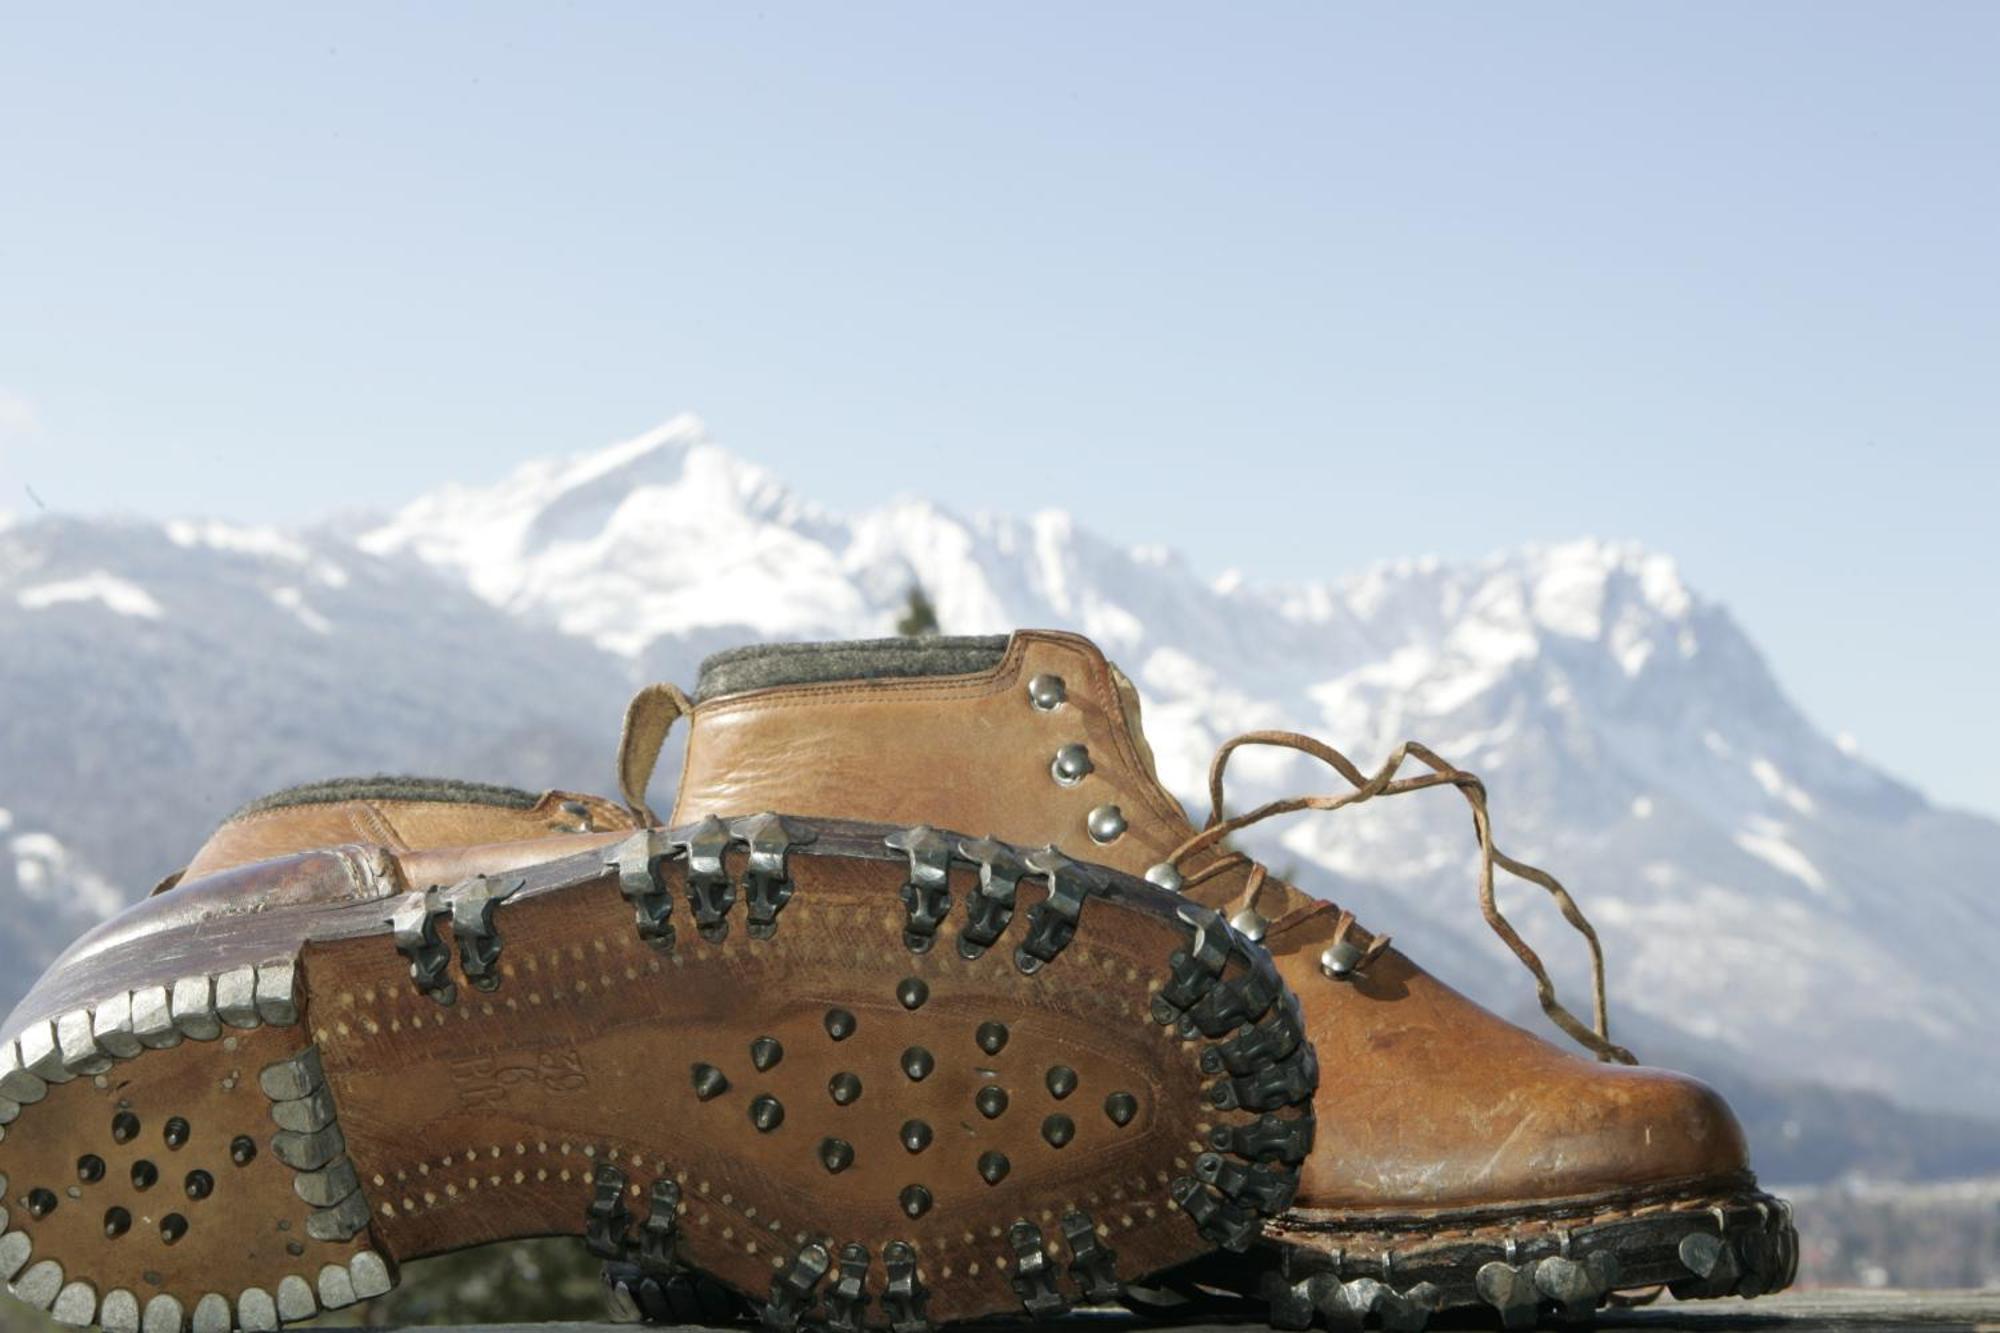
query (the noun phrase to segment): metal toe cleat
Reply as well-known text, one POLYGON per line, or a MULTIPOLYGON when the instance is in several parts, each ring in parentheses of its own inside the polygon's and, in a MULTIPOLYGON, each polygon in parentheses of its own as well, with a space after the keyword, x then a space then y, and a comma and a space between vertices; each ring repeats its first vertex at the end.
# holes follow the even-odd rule
POLYGON ((882 1299, 882 1310, 893 1333, 928 1333, 932 1326, 926 1311, 928 1293, 917 1274, 917 1254, 914 1247, 903 1241, 892 1241, 882 1249, 886 1283, 882 1299))
POLYGON ((773 1281, 771 1295, 763 1310, 761 1321, 764 1327, 776 1333, 792 1333, 810 1313, 815 1303, 815 1290, 831 1267, 831 1258, 825 1245, 810 1241, 801 1248, 791 1265, 773 1281))
POLYGON ((173 985, 170 997, 170 1008, 174 1024, 183 1035, 197 1041, 212 1041, 222 1036, 222 1023, 216 1011, 213 978, 205 974, 180 978, 173 985))
POLYGON ((959 952, 965 959, 976 959, 996 943, 1011 923, 1020 880, 1031 871, 1016 849, 989 837, 960 841, 958 854, 978 867, 980 887, 969 897, 966 906, 966 922, 959 939, 959 952))
POLYGON ((357 1297, 363 1300, 371 1300, 386 1294, 393 1289, 395 1279, 386 1260, 372 1250, 363 1250, 353 1255, 348 1264, 357 1297))
POLYGON ((640 1231, 638 1262, 643 1272, 663 1275, 676 1269, 675 1249, 678 1232, 678 1212, 682 1196, 680 1186, 672 1180, 661 1179, 651 1189, 649 1214, 640 1231))
POLYGON ((290 1027, 298 1022, 298 961, 294 959, 273 959, 268 963, 258 963, 256 970, 256 1014, 272 1027, 290 1027))
MULTIPOLYGON (((66 1284, 58 1294, 50 1309, 50 1317, 56 1324, 78 1328, 87 1328, 97 1322, 98 1304, 95 1287, 87 1281, 75 1280, 66 1284)), ((223 1321, 217 1333, 229 1333, 228 1309, 225 1301, 223 1309, 223 1321)))
POLYGON ((524 886, 525 878, 497 881, 483 876, 464 882, 443 895, 450 908, 454 939, 458 947, 461 969, 469 983, 480 991, 494 991, 500 984, 499 962, 503 943, 495 922, 496 908, 524 886))
POLYGON ((257 1004, 257 968, 252 964, 222 972, 214 978, 215 1007, 218 1018, 228 1027, 247 1030, 259 1026, 262 1020, 257 1004))
POLYGON ((1016 964, 1023 973, 1033 973, 1046 964, 1054 961, 1074 938, 1085 900, 1103 884, 1102 876, 1096 869, 1074 862, 1051 846, 1026 854, 1029 873, 1047 878, 1049 896, 1030 909, 1027 935, 1016 954, 1016 964))
POLYGON ((277 1285, 276 1302, 281 1321, 288 1323, 311 1319, 319 1313, 316 1293, 313 1287, 302 1275, 285 1276, 277 1285))
POLYGON ((293 1179, 294 1193, 305 1202, 319 1209, 333 1209, 359 1191, 359 1178, 351 1162, 342 1156, 319 1170, 298 1172, 293 1179))
POLYGON ((92 1016, 92 1032, 97 1045, 116 1059, 134 1059, 145 1049, 135 1034, 131 993, 122 991, 97 1003, 92 1016))
POLYGON ((15 1299, 40 1311, 49 1312, 64 1284, 64 1270, 60 1264, 51 1260, 43 1260, 34 1264, 14 1280, 11 1292, 15 1299))
POLYGON ((1170 1185, 1170 1196, 1191 1218, 1202 1235, 1213 1243, 1232 1252, 1243 1252, 1261 1233, 1261 1223, 1256 1213, 1249 1208, 1227 1202, 1216 1192, 1193 1177, 1180 1177, 1170 1185))
POLYGON ((1220 1080, 1210 1088, 1210 1104, 1221 1110, 1269 1111, 1309 1101, 1318 1084, 1318 1062, 1314 1050, 1308 1046, 1299 1049, 1286 1059, 1263 1067, 1250 1075, 1220 1080))
POLYGON ((1795 1276, 1797 1261, 1796 1236, 1787 1217, 1778 1227, 1760 1226, 1724 1229, 1714 1234, 1704 1231, 1692 1232, 1681 1239, 1676 1250, 1680 1261, 1692 1276, 1670 1283, 1670 1290, 1680 1299, 1737 1295, 1751 1297, 1787 1286, 1795 1276))
POLYGON ((54 1024, 46 1020, 32 1024, 21 1032, 18 1039, 20 1066, 37 1080, 46 1085, 66 1083, 78 1076, 65 1065, 54 1024))
POLYGON ((297 1171, 308 1172, 321 1170, 344 1155, 346 1144, 338 1124, 329 1122, 320 1130, 308 1133, 281 1131, 272 1137, 272 1150, 281 1162, 297 1171))
POLYGON ((1315 1120, 1303 1117, 1282 1117, 1265 1113, 1252 1123, 1220 1126, 1211 1132, 1211 1145, 1219 1151, 1227 1151, 1247 1160, 1257 1162, 1281 1162, 1291 1166, 1303 1163, 1313 1143, 1315 1120))
POLYGON ((167 1049, 178 1045, 185 1038, 172 1020, 170 991, 162 984, 139 988, 132 992, 132 1016, 134 1036, 146 1049, 167 1049))
POLYGON ((1056 1286, 1057 1267, 1046 1249, 1040 1228, 1025 1220, 1017 1220, 1008 1231, 1008 1241, 1014 1253, 1014 1269, 1010 1282, 1030 1317, 1039 1319, 1052 1317, 1065 1311, 1069 1305, 1056 1286))
POLYGON ((593 1254, 606 1259, 620 1259, 625 1255, 632 1215, 625 1204, 626 1176, 621 1170, 607 1164, 599 1164, 592 1179, 593 1197, 586 1214, 585 1235, 586 1245, 593 1254))
POLYGON ((280 1326, 275 1299, 270 1292, 258 1287, 249 1287, 240 1292, 237 1301, 237 1314, 239 1326, 244 1333, 276 1333, 280 1326))
POLYGON ((1273 1215, 1290 1207, 1296 1192, 1296 1173, 1274 1171, 1264 1166, 1229 1160, 1215 1153, 1204 1153, 1196 1159, 1193 1169, 1197 1178, 1214 1187, 1226 1198, 1247 1204, 1263 1215, 1273 1215))
POLYGON ((1177 1022, 1186 1011, 1210 992, 1220 981, 1234 945, 1229 930, 1218 912, 1199 904, 1187 903, 1177 909, 1178 918, 1193 931, 1188 949, 1175 951, 1170 960, 1170 977, 1154 1001, 1153 1018, 1163 1025, 1177 1022))
POLYGON ((32 1254, 32 1243, 28 1235, 21 1231, 9 1231, 0 1236, 0 1281, 13 1282, 26 1266, 32 1254))
POLYGON ((950 911, 949 869, 951 861, 951 842, 943 834, 925 824, 890 834, 884 841, 890 848, 907 853, 910 871, 900 894, 906 910, 905 945, 910 951, 921 953, 930 949, 940 926, 950 911))
POLYGON ((842 1247, 839 1258, 839 1275, 824 1295, 825 1323, 830 1333, 861 1333, 866 1323, 866 1308, 870 1302, 867 1286, 871 1257, 868 1247, 857 1242, 850 1242, 842 1247))
MULTIPOLYGON (((125 1289, 115 1289, 106 1294, 99 1313, 99 1326, 107 1333, 139 1333, 140 1321, 140 1311, 135 1293, 125 1289)), ((246 1333, 251 1333, 251 1325, 246 1321, 243 1326, 246 1333)), ((273 1333, 276 1326, 274 1321, 272 1325, 273 1333)))
MULTIPOLYGON (((351 1272, 343 1265, 337 1264, 327 1264, 321 1268, 316 1285, 320 1303, 325 1310, 336 1310, 346 1308, 356 1303, 359 1298, 354 1290, 351 1272)), ((223 1333, 228 1333, 228 1325, 224 1324, 223 1333)))
POLYGON ((728 826, 717 816, 709 815, 680 837, 670 840, 686 859, 686 892, 698 933, 710 943, 718 943, 727 936, 728 914, 736 900, 736 889, 726 870, 725 857, 734 838, 728 826))
POLYGON ((161 1294, 153 1297, 146 1303, 141 1319, 141 1333, 181 1333, 185 1326, 185 1312, 179 1300, 170 1295, 161 1294))
POLYGON ((456 999, 456 986, 450 979, 451 955, 438 933, 437 920, 447 910, 440 906, 436 889, 427 889, 421 892, 404 895, 395 908, 390 919, 396 949, 409 961, 411 978, 417 989, 443 1005, 452 1005, 456 999))
POLYGON ((677 854, 668 844, 664 835, 656 831, 645 831, 634 835, 618 846, 608 864, 616 871, 621 895, 633 906, 638 933, 642 940, 670 952, 674 945, 675 933, 671 921, 673 899, 664 882, 660 867, 677 854))
POLYGON ((1072 1258, 1067 1272, 1088 1304, 1109 1304, 1118 1301, 1122 1288, 1116 1274, 1116 1251, 1108 1246, 1097 1233, 1094 1221, 1087 1212, 1074 1211, 1064 1215, 1061 1226, 1072 1258))
POLYGON ((47 1094, 47 1082, 23 1064, 18 1041, 9 1041, 0 1045, 0 1096, 21 1105, 30 1105, 40 1102, 47 1094))
POLYGON ((320 1086, 302 1098, 274 1102, 271 1109, 272 1118, 281 1130, 296 1134, 312 1134, 326 1129, 334 1125, 336 1114, 331 1092, 320 1086))
POLYGON ((743 887, 749 935, 757 939, 770 939, 777 930, 778 916, 795 892, 788 865, 791 849, 814 841, 816 832, 790 823, 777 814, 766 812, 740 819, 730 826, 732 835, 747 845, 749 856, 743 887))
POLYGON ((318 1049, 314 1046, 296 1056, 267 1066, 260 1074, 259 1083, 266 1096, 275 1102, 301 1099, 325 1086, 325 1076, 318 1049))
POLYGON ((94 1033, 91 1013, 87 1010, 77 1010, 64 1015, 54 1022, 58 1046, 65 1068, 78 1076, 92 1076, 108 1071, 113 1065, 113 1058, 99 1046, 94 1033))
POLYGON ((1361 1278, 1343 1282, 1327 1278, 1314 1278, 1312 1288, 1314 1304, 1330 1330, 1360 1330, 1372 1323, 1387 1333, 1419 1333, 1442 1303, 1441 1294, 1431 1283, 1419 1283, 1402 1291, 1374 1278, 1361 1278))
POLYGON ((1260 1020, 1284 992, 1284 986, 1268 954, 1258 951, 1252 959, 1250 969, 1241 977, 1214 987, 1187 1011, 1187 1020, 1203 1035, 1211 1037, 1221 1036, 1244 1023, 1260 1020))
POLYGON ((1535 1288, 1548 1300, 1558 1304, 1565 1319, 1575 1321, 1588 1319, 1613 1289, 1619 1276, 1619 1266, 1615 1256, 1608 1251, 1599 1250, 1579 1259, 1562 1256, 1545 1257, 1535 1264, 1533 1276, 1535 1288))
POLYGON ((1248 1028, 1204 1051, 1202 1057, 1202 1072, 1213 1075, 1226 1071, 1235 1075, 1247 1074, 1261 1066, 1286 1058, 1297 1050, 1304 1038, 1303 1025, 1296 999, 1287 995, 1276 1016, 1267 1022, 1248 1028))
POLYGON ((1530 1329, 1538 1322, 1541 1294, 1535 1284, 1532 1264, 1512 1264, 1496 1260, 1484 1264, 1475 1274, 1475 1287, 1480 1298, 1497 1313, 1504 1329, 1530 1329))
POLYGON ((307 1235, 316 1240, 333 1242, 350 1240, 368 1226, 370 1219, 368 1203, 357 1182, 355 1190, 339 1202, 329 1207, 316 1209, 307 1221, 307 1235))

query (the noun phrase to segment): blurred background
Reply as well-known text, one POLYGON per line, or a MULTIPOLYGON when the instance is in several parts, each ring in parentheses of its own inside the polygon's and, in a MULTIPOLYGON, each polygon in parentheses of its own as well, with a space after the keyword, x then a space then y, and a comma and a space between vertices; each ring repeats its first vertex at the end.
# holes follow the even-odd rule
MULTIPOLYGON (((170 874, 233 807, 282 784, 339 774, 407 771, 605 792, 627 692, 750 640, 1067 627, 1095 636, 1140 685, 1164 779, 1192 804, 1214 745, 1252 726, 1308 730, 1368 763, 1412 737, 1487 777, 1502 846, 1563 876, 1607 941, 1615 1036, 1725 1089, 1750 1129, 1764 1183, 1798 1201, 1809 1284, 2000 1286, 2000 926, 1994 517, 2000 497, 1998 10, 1986 5, 1777 4, 1406 9, 866 5, 0 9, 0 1005, 11 1004, 66 941, 170 874)), ((1530 985, 1478 919, 1464 819, 1445 796, 1273 829, 1259 852, 1497 1010, 1539 1026, 1530 985)), ((444 1261, 367 1316, 402 1320, 590 1313, 595 1282, 578 1249, 554 1243, 444 1261)), ((1524 897, 1507 905, 1575 993, 1584 963, 1552 915, 1524 897)), ((1320 773, 1277 759, 1240 764, 1242 799, 1325 789, 1320 773)))

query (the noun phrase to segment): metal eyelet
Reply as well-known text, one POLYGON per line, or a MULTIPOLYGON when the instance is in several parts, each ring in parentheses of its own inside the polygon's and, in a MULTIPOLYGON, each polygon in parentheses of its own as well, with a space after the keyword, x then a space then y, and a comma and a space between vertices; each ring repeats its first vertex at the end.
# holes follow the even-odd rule
POLYGON ((1127 822, 1118 806, 1107 804, 1092 809, 1087 818, 1087 830, 1093 841, 1099 844, 1108 844, 1120 837, 1127 830, 1127 822))
POLYGON ((1090 757, 1086 746, 1082 744, 1069 744, 1058 749, 1054 756, 1051 767, 1052 776, 1058 785, 1066 787, 1075 786, 1094 769, 1094 764, 1090 757))
POLYGON ((1229 925, 1246 938, 1254 942, 1261 942, 1267 933, 1270 923, 1268 919, 1252 908, 1246 907, 1231 918, 1229 925))
POLYGON ((1362 957, 1363 950, 1349 940, 1343 940, 1323 950, 1319 960, 1320 971, 1329 978, 1335 980, 1347 980, 1353 976, 1355 966, 1362 957))
POLYGON ((1148 882, 1171 893, 1179 893, 1183 891, 1185 883, 1184 877, 1178 868, 1170 862, 1161 862, 1148 869, 1143 878, 1148 882))
POLYGON ((1054 711, 1066 702, 1066 687, 1062 677, 1045 673, 1036 675, 1028 682, 1027 690, 1032 706, 1043 712, 1054 711))

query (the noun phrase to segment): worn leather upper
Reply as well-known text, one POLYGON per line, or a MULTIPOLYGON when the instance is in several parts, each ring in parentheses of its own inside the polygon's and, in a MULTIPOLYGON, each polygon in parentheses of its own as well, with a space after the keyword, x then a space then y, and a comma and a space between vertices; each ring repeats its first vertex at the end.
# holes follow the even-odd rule
MULTIPOLYGON (((1515 1206, 1739 1177, 1748 1167, 1742 1131, 1721 1098, 1695 1080, 1656 1070, 1606 1065, 1575 1055, 1489 1013, 1391 948, 1358 981, 1336 982, 1320 973, 1317 958, 1334 933, 1334 914, 1311 896, 1274 881, 1260 894, 1259 910, 1274 923, 1265 941, 1305 1006, 1321 1066, 1319 1141, 1303 1172, 1301 1208, 1393 1213, 1515 1206)), ((1194 832, 1185 811, 1157 780, 1139 724, 1137 691, 1087 640, 1065 633, 1017 633, 998 667, 971 675, 784 685, 710 699, 695 707, 673 823, 773 809, 810 816, 926 824, 1028 844, 1053 843, 1071 856, 1142 875, 1194 832), (1087 746, 1093 771, 1068 787, 1051 774, 1056 749, 1079 741, 1087 746), (1095 842, 1085 824, 1090 811, 1117 804, 1128 828, 1109 843, 1095 842), (1031 701, 1027 684, 1041 674, 1061 679, 1064 703, 1046 711, 1031 701)), ((1239 868, 1200 885, 1192 895, 1221 906, 1246 887, 1239 868)))
POLYGON ((97 926, 70 945, 16 1008, 6 1030, 87 1001, 106 988, 96 977, 102 968, 121 990, 293 951, 314 921, 416 888, 454 883, 477 874, 497 874, 614 842, 636 826, 628 811, 601 798, 556 791, 514 807, 463 801, 374 799, 301 802, 252 811, 227 820, 198 851, 186 870, 165 880, 154 894, 97 926))
POLYGON ((380 797, 280 804, 236 816, 222 824, 191 860, 181 879, 193 880, 233 867, 311 848, 356 844, 381 847, 393 852, 521 841, 555 834, 630 829, 634 822, 624 808, 601 798, 551 790, 526 806, 474 802, 380 797))

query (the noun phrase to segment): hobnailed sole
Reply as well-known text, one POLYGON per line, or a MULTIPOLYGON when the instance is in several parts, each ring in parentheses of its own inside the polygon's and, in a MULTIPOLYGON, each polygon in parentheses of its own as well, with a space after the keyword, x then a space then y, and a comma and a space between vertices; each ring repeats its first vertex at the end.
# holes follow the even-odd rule
POLYGON ((1291 1214, 1267 1226, 1266 1241, 1244 1255, 1212 1256, 1128 1290, 1128 1305, 1145 1312, 1232 1322, 1260 1318, 1276 1329, 1379 1329, 1416 1333, 1447 1311, 1461 1323, 1475 1309, 1507 1329, 1577 1324, 1621 1295, 1667 1287, 1680 1300, 1757 1296, 1783 1290, 1796 1276, 1799 1242, 1789 1206, 1745 1182, 1731 1188, 1663 1190, 1506 1212, 1488 1209, 1423 1219, 1291 1214))
POLYGON ((19 1107, 0 1144, 7 1202, 0 1271, 28 1303, 121 1333, 266 1329, 388 1291, 398 1262, 493 1241, 566 1232, 649 1273, 697 1269, 762 1302, 767 1325, 915 1328, 1000 1313, 1050 1315, 1223 1246, 1244 1247, 1290 1201, 1312 1132, 1313 1055, 1269 958, 1206 911, 1136 880, 980 838, 766 817, 637 835, 621 847, 369 905, 372 925, 305 941, 298 955, 119 996, 27 1030, 0 1055, 0 1113, 19 1107))

